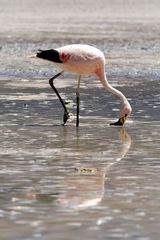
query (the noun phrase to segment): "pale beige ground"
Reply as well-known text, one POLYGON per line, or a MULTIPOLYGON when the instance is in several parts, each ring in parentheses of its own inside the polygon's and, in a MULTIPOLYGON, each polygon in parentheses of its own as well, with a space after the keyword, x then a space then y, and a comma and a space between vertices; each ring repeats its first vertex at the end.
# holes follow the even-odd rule
MULTIPOLYGON (((30 39, 42 37, 43 33, 46 32, 50 33, 53 38, 58 36, 65 37, 81 38, 86 37, 94 38, 98 36, 100 39, 105 38, 112 41, 120 38, 134 40, 139 39, 152 39, 160 36, 159 24, 160 20, 160 1, 158 0, 101 0, 100 1, 94 0, 50 0, 41 1, 37 0, 0 0, 0 31, 1 35, 0 38, 7 37, 11 40, 14 37, 20 36, 23 38, 25 37, 30 39)), ((45 39, 47 36, 43 36, 45 39)))

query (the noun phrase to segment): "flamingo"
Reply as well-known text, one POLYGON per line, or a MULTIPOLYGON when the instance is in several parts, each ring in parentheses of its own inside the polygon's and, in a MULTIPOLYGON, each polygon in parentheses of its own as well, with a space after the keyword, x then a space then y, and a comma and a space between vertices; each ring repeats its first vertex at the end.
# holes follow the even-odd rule
POLYGON ((102 51, 94 47, 89 45, 79 44, 73 44, 69 45, 63 46, 59 48, 46 50, 39 50, 33 57, 35 57, 51 61, 58 67, 62 70, 54 76, 50 80, 49 78, 49 83, 51 87, 54 91, 59 99, 64 109, 63 123, 65 124, 69 117, 69 113, 64 101, 63 100, 60 95, 53 82, 58 77, 65 71, 78 74, 78 80, 76 92, 76 103, 77 107, 76 126, 79 127, 79 115, 80 93, 80 84, 82 77, 82 75, 87 74, 95 74, 99 79, 106 90, 111 93, 115 95, 120 98, 121 104, 121 108, 119 117, 118 121, 109 124, 115 126, 123 126, 128 116, 131 114, 132 110, 131 106, 124 94, 112 86, 108 81, 105 72, 105 59, 104 55, 102 51))

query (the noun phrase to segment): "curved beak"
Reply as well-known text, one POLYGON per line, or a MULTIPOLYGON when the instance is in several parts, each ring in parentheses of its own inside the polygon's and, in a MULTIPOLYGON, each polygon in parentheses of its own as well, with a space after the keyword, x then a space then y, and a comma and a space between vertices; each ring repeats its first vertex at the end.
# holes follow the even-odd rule
POLYGON ((127 118, 127 116, 126 116, 119 118, 119 120, 117 122, 109 124, 112 126, 123 126, 127 118))

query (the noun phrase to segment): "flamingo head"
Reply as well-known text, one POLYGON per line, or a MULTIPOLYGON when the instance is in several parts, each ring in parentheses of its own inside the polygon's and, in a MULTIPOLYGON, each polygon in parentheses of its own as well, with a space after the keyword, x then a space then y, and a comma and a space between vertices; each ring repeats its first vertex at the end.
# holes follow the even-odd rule
POLYGON ((120 116, 117 122, 113 123, 109 124, 111 125, 118 126, 123 126, 127 118, 128 118, 132 111, 132 109, 128 101, 123 104, 120 112, 120 116))

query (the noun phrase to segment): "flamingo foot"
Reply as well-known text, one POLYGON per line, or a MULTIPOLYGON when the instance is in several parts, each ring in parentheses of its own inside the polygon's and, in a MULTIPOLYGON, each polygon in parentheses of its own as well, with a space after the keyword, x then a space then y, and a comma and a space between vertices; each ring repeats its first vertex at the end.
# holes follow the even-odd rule
POLYGON ((66 112, 65 110, 63 118, 64 126, 65 124, 69 118, 70 117, 69 112, 66 112))

